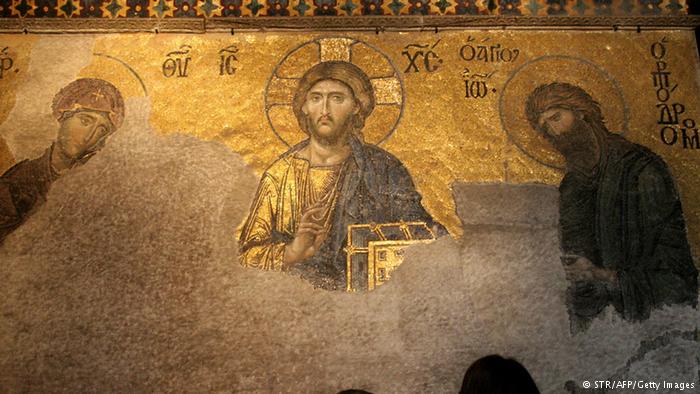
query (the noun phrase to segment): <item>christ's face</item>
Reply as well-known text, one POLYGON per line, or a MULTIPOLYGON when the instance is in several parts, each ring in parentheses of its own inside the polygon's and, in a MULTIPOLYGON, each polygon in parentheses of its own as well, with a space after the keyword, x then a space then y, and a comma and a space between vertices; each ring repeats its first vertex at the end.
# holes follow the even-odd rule
POLYGON ((311 136, 324 143, 334 144, 347 134, 349 125, 354 115, 358 113, 359 109, 352 91, 347 85, 335 80, 328 79, 320 81, 313 85, 306 95, 306 99, 301 111, 307 116, 311 136))
POLYGON ((97 111, 78 111, 62 119, 60 125, 57 142, 59 147, 66 156, 75 159, 87 158, 102 148, 106 139, 113 131, 113 127, 108 117, 104 113, 97 111))

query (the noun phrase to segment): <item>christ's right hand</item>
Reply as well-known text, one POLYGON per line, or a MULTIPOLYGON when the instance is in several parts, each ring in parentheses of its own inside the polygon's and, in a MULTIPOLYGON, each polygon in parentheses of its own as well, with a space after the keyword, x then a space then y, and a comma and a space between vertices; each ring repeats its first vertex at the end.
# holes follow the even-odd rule
POLYGON ((283 262, 288 267, 314 256, 321 246, 327 235, 327 230, 324 226, 324 219, 327 208, 325 200, 322 200, 312 206, 307 210, 303 214, 293 241, 285 246, 283 262))

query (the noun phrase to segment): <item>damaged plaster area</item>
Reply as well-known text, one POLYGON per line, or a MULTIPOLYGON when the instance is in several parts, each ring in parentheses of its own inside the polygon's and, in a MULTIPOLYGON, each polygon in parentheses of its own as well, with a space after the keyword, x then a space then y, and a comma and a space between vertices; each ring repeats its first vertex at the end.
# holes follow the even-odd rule
POLYGON ((286 392, 332 393, 353 387, 380 393, 457 393, 465 370, 476 358, 496 352, 522 361, 544 393, 564 393, 567 380, 579 391, 581 382, 608 378, 697 382, 699 345, 694 338, 699 316, 695 309, 676 307, 657 310, 645 323, 628 323, 609 309, 583 333, 571 336, 565 301, 566 281, 559 257, 556 188, 536 185, 453 185, 455 199, 465 232, 460 241, 447 237, 411 249, 390 282, 371 293, 351 294, 315 289, 305 282, 288 274, 243 268, 237 261, 237 228, 246 217, 258 180, 240 157, 221 144, 181 135, 159 136, 148 125, 148 99, 128 99, 126 122, 98 155, 54 183, 46 203, 0 247, 0 371, 0 386, 22 392, 135 392, 156 391, 281 393, 286 392))

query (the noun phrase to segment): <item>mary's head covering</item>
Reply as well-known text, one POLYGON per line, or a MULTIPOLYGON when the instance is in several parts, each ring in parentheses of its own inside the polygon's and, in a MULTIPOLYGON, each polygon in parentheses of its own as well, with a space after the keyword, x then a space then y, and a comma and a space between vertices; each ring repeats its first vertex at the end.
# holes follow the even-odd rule
POLYGON ((53 115, 59 120, 63 117, 64 113, 84 110, 97 111, 105 113, 116 130, 122 125, 124 117, 124 102, 120 92, 115 86, 105 80, 92 78, 81 78, 72 82, 60 90, 54 98, 52 106, 53 115))

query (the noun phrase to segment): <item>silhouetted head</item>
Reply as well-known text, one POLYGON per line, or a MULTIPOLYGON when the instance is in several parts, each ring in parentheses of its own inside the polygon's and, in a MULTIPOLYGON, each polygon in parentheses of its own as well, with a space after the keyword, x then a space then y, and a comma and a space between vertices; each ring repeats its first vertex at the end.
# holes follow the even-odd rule
POLYGON ((347 389, 349 390, 344 390, 337 393, 339 394, 371 394, 373 393, 364 390, 358 389, 347 389))
POLYGON ((536 384, 526 369, 519 363, 512 359, 506 359, 498 355, 489 355, 474 362, 466 371, 461 389, 459 394, 539 394, 536 384))

